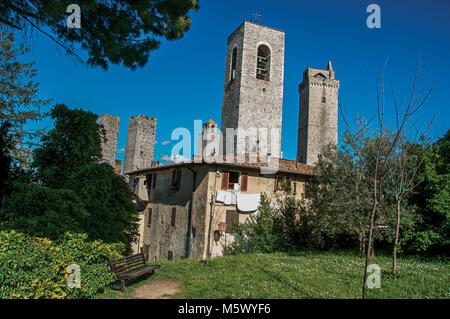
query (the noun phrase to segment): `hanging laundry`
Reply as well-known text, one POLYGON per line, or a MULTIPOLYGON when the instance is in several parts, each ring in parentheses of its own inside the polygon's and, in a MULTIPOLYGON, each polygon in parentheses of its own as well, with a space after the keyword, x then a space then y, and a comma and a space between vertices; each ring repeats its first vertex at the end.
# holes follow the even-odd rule
POLYGON ((238 193, 236 194, 237 198, 237 208, 239 211, 246 212, 251 212, 256 211, 259 207, 260 206, 261 194, 246 194, 238 193))
POLYGON ((227 192, 220 190, 217 191, 216 200, 218 202, 224 202, 226 194, 227 194, 227 192))
POLYGON ((224 201, 224 205, 231 205, 232 203, 232 193, 230 192, 226 192, 225 195, 224 201))
POLYGON ((236 205, 237 201, 237 194, 233 192, 232 195, 231 203, 232 205, 236 205))

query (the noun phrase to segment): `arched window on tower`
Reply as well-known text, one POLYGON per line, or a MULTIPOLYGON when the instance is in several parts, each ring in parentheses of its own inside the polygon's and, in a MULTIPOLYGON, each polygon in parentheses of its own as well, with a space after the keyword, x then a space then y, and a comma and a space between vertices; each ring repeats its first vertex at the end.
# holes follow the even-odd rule
POLYGON ((256 75, 257 79, 266 80, 264 81, 269 81, 270 77, 270 49, 265 45, 261 45, 258 47, 257 54, 257 60, 256 75))
POLYGON ((237 48, 235 47, 232 52, 231 67, 230 78, 230 82, 234 80, 236 78, 236 74, 237 56, 237 48))

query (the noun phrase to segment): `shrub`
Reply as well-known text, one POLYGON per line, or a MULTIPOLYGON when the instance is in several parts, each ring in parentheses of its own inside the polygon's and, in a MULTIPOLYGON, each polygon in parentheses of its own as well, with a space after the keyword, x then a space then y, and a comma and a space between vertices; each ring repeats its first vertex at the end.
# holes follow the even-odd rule
POLYGON ((282 180, 284 192, 276 197, 273 203, 265 196, 262 197, 261 204, 257 213, 252 214, 248 220, 243 225, 239 225, 239 229, 233 233, 235 239, 233 243, 225 248, 225 254, 256 253, 263 253, 284 252, 310 248, 315 248, 317 245, 317 240, 313 234, 310 217, 308 214, 304 203, 295 199, 291 189, 286 180, 282 180))
POLYGON ((132 202, 135 197, 122 177, 115 174, 111 166, 105 163, 96 163, 86 165, 80 168, 66 181, 65 188, 75 191, 82 202, 84 207, 89 213, 84 232, 88 234, 90 239, 100 239, 106 242, 119 242, 124 243, 127 247, 131 247, 131 243, 134 242, 138 234, 138 214, 136 208, 132 202))
POLYGON ((35 236, 57 239, 68 231, 77 232, 83 232, 83 226, 89 214, 84 208, 82 203, 74 191, 70 190, 56 190, 36 184, 15 183, 13 187, 12 192, 3 198, 2 205, 3 210, 0 214, 1 229, 6 230, 14 230, 35 236))
POLYGON ((0 298, 50 298, 55 299, 78 298, 91 298, 101 292, 115 281, 114 277, 107 264, 107 260, 121 257, 125 249, 124 244, 106 244, 101 241, 87 241, 88 236, 84 234, 67 233, 58 240, 53 242, 49 239, 30 236, 14 231, 0 232, 0 298), (80 267, 81 288, 68 288, 66 283, 69 276, 66 268, 73 263, 80 267))

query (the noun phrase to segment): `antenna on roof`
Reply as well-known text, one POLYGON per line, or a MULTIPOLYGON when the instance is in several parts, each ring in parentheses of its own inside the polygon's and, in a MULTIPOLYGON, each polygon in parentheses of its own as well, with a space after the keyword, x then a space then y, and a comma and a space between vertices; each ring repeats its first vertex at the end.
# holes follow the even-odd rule
POLYGON ((253 17, 253 22, 259 24, 259 17, 263 16, 259 14, 258 13, 256 9, 256 12, 250 15, 254 16, 253 17))

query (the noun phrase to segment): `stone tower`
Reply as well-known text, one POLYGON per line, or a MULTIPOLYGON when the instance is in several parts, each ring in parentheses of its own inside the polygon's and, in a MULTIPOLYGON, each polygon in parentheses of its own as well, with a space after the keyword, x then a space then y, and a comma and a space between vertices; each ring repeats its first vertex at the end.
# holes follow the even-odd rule
POLYGON ((204 156, 214 156, 219 154, 220 144, 220 138, 218 134, 217 124, 211 119, 204 123, 203 122, 202 132, 199 136, 198 147, 198 151, 197 156, 203 157, 204 156))
POLYGON ((335 79, 335 73, 329 60, 327 70, 309 68, 303 72, 303 80, 299 87, 300 96, 298 138, 297 153, 297 161, 304 164, 313 165, 317 162, 322 147, 332 142, 337 144, 338 140, 338 97, 339 81, 335 79))
POLYGON ((141 169, 151 167, 154 155, 154 150, 157 120, 157 119, 151 117, 140 115, 138 115, 130 118, 129 122, 123 172, 124 174, 141 169))
POLYGON ((236 145, 239 141, 245 141, 246 147, 246 152, 260 151, 265 155, 269 154, 276 157, 280 157, 281 139, 282 113, 284 64, 285 32, 246 21, 245 21, 228 37, 224 87, 221 126, 221 131, 223 142, 223 153, 234 153, 238 149, 236 145), (260 133, 254 134, 248 138, 244 136, 238 136, 234 138, 234 148, 227 148, 227 128, 238 129, 256 129, 260 133), (275 136, 267 139, 267 149, 263 148, 261 133, 263 128, 269 129, 267 136, 275 136))
POLYGON ((115 166, 117 148, 118 134, 119 130, 120 118, 115 116, 104 114, 106 115, 98 116, 97 123, 103 126, 103 128, 106 132, 106 142, 101 142, 102 156, 102 161, 106 162, 113 167, 115 166))

